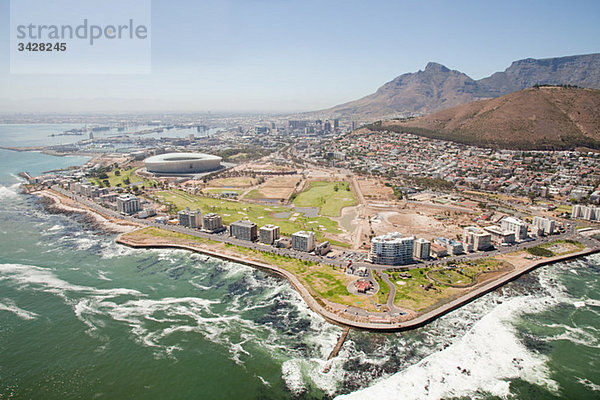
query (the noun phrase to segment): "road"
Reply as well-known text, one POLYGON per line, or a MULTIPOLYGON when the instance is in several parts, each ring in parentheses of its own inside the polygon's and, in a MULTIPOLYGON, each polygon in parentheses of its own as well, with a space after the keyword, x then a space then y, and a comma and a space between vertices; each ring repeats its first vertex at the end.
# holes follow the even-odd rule
MULTIPOLYGON (((346 260, 329 258, 291 249, 278 248, 265 244, 237 239, 229 236, 227 232, 213 234, 181 226, 157 223, 151 220, 136 218, 132 216, 124 215, 104 207, 85 197, 75 194, 55 185, 51 189, 108 217, 129 221, 138 224, 167 230, 197 237, 234 245, 255 250, 269 252, 274 254, 333 266, 339 268, 344 268, 350 263, 346 260)), ((503 247, 485 252, 477 252, 450 257, 439 260, 426 261, 409 265, 396 266, 378 265, 365 262, 351 262, 355 268, 366 267, 370 274, 374 271, 378 271, 383 280, 389 287, 389 295, 387 304, 392 313, 404 313, 393 304, 396 288, 389 278, 385 271, 396 268, 409 269, 432 267, 450 262, 459 262, 470 261, 482 258, 505 254, 533 247, 556 240, 575 239, 591 248, 599 247, 599 242, 594 239, 577 235, 576 229, 577 223, 566 223, 567 231, 561 234, 549 236, 507 247, 503 247)))

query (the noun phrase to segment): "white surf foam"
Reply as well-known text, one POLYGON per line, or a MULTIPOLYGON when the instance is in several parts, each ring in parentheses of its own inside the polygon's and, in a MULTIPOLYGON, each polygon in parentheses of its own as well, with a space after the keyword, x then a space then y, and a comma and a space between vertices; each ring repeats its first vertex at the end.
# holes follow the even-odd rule
MULTIPOLYGON (((529 295, 511 293, 511 287, 503 288, 505 295, 494 293, 450 314, 425 330, 435 329, 436 324, 445 324, 460 314, 477 308, 481 304, 497 304, 478 321, 473 323, 462 337, 455 338, 444 348, 427 356, 418 362, 405 368, 394 375, 382 378, 370 387, 337 398, 344 399, 436 399, 454 397, 485 397, 489 395, 505 398, 509 397, 510 379, 519 378, 552 391, 558 391, 558 384, 552 380, 546 357, 528 350, 518 337, 514 323, 523 313, 539 313, 560 303, 573 304, 578 300, 571 297, 558 278, 558 274, 567 273, 580 267, 585 267, 586 263, 576 262, 560 264, 540 270, 536 274, 543 292, 529 295)), ((599 341, 594 335, 581 329, 562 325, 554 327, 561 331, 546 340, 567 340, 587 346, 598 347, 599 341)), ((586 305, 590 305, 586 298, 586 305)))
POLYGON ((600 392, 600 385, 594 383, 588 379, 580 378, 578 378, 578 383, 582 384, 583 385, 589 389, 596 392, 600 392))
POLYGON ((21 308, 17 306, 13 300, 4 297, 0 303, 0 311, 8 311, 13 313, 20 318, 25 320, 29 320, 36 319, 39 315, 33 312, 28 311, 21 308))
POLYGON ((18 189, 21 183, 17 183, 9 186, 6 186, 0 185, 0 200, 11 199, 17 197, 18 197, 18 189))
POLYGON ((142 296, 143 294, 136 290, 122 288, 104 289, 100 289, 92 287, 72 284, 57 277, 51 269, 37 266, 17 264, 0 264, 0 270, 3 274, 3 279, 8 279, 20 285, 30 286, 48 293, 55 294, 67 300, 67 292, 74 292, 98 296, 109 297, 114 297, 122 295, 131 295, 142 296))
POLYGON ((507 300, 475 324, 471 330, 459 340, 442 351, 432 354, 416 364, 392 376, 377 383, 371 387, 340 398, 355 399, 377 398, 382 399, 438 399, 448 397, 469 397, 482 392, 504 398, 509 395, 509 379, 518 377, 532 383, 556 390, 558 385, 549 378, 550 374, 545 364, 546 360, 543 356, 533 354, 519 341, 510 322, 515 315, 529 308, 532 301, 540 301, 524 297, 507 300))

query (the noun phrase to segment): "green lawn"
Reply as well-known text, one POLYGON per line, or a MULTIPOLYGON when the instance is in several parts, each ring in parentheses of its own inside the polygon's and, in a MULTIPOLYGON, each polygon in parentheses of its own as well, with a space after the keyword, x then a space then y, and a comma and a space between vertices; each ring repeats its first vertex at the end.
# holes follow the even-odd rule
POLYGON ((571 205, 561 204, 554 210, 560 213, 566 212, 570 214, 572 211, 573 206, 571 205))
POLYGON ((338 182, 312 181, 306 190, 298 194, 294 200, 294 205, 298 207, 319 207, 321 216, 331 216, 335 217, 339 216, 342 208, 357 204, 356 199, 347 182, 338 182))
MULTIPOLYGON (((318 241, 324 241, 323 233, 341 233, 337 223, 326 217, 306 218, 301 215, 295 216, 293 212, 291 218, 277 218, 274 214, 285 212, 289 213, 292 209, 279 206, 261 205, 192 195, 180 190, 159 191, 155 194, 161 203, 170 203, 174 205, 177 211, 189 207, 194 210, 198 208, 204 213, 213 212, 221 215, 224 225, 240 219, 248 219, 260 226, 267 224, 272 224, 280 226, 280 231, 282 235, 288 236, 300 230, 313 230, 318 241)), ((329 241, 333 244, 347 246, 349 245, 334 241, 329 241)))
POLYGON ((440 270, 430 271, 428 274, 432 279, 443 284, 450 285, 454 285, 465 286, 472 283, 474 276, 468 275, 458 269, 438 269, 440 270))
MULTIPOLYGON (((130 184, 138 184, 139 187, 143 186, 150 187, 154 184, 156 184, 156 181, 147 179, 134 174, 138 168, 128 168, 120 168, 114 169, 107 173, 109 183, 111 187, 126 187, 130 185, 124 183, 125 178, 129 179, 130 184), (119 175, 115 172, 118 171, 119 175)), ((97 178, 93 178, 89 181, 99 186, 101 185, 101 180, 97 178)))
POLYGON ((376 295, 378 304, 386 305, 387 301, 389 294, 389 287, 379 276, 379 274, 374 271, 373 272, 373 276, 378 284, 379 286, 379 290, 376 295))
POLYGON ((245 199, 262 199, 266 197, 256 189, 253 189, 244 196, 245 199))
POLYGON ((179 239, 191 240, 195 242, 209 244, 219 244, 220 242, 208 239, 171 231, 157 228, 153 227, 148 227, 125 234, 124 238, 140 239, 144 236, 151 236, 155 237, 179 239))
MULTIPOLYGON (((427 269, 421 268, 414 269, 404 272, 404 274, 409 274, 412 278, 402 278, 398 272, 389 272, 388 275, 396 287, 396 294, 393 302, 398 306, 408 308, 415 311, 421 311, 434 304, 443 297, 439 293, 432 290, 425 290, 423 287, 433 283, 426 278, 427 269), (398 282, 405 282, 403 284, 398 282)), ((436 288, 441 289, 446 288, 446 286, 436 285, 436 288)))

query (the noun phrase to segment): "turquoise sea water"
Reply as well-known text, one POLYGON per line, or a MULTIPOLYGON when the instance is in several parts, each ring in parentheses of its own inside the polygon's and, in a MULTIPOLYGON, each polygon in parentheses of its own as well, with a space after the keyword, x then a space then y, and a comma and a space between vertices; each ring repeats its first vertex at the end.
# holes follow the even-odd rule
POLYGON ((423 328, 407 333, 381 334, 353 331, 328 373, 321 372, 341 330, 309 310, 287 282, 248 267, 182 251, 134 250, 114 244, 114 236, 87 227, 79 218, 46 212, 34 196, 18 194, 18 171, 27 170, 33 174, 86 161, 80 158, 58 158, 36 153, 18 153, 0 150, 0 399, 122 399, 243 399, 330 398, 342 395, 360 399, 485 398, 554 399, 594 399, 600 396, 600 256, 545 267, 448 315, 423 328))

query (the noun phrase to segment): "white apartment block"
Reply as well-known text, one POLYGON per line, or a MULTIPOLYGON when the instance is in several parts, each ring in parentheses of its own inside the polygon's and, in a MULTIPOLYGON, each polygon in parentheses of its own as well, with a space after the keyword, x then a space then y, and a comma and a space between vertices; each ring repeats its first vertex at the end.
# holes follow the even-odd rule
POLYGON ((222 222, 222 217, 215 213, 208 213, 203 216, 202 221, 202 230, 209 232, 215 232, 220 231, 224 229, 222 222))
POLYGON ((140 200, 136 196, 129 194, 125 194, 117 197, 117 212, 124 214, 133 214, 141 210, 140 200))
POLYGON ((260 242, 270 245, 274 244, 274 242, 280 238, 280 227, 274 225, 268 224, 260 228, 259 233, 259 238, 260 242))
POLYGON ((477 251, 483 251, 488 249, 492 247, 492 237, 491 233, 486 232, 479 228, 474 226, 470 227, 466 227, 464 230, 463 239, 466 244, 472 246, 472 250, 477 251))
POLYGON ((600 207, 590 206, 578 205, 574 205, 572 212, 572 218, 576 218, 591 221, 596 221, 600 220, 600 207))
POLYGON ((554 233, 555 227, 555 221, 551 219, 543 217, 538 216, 534 216, 533 220, 532 221, 532 225, 538 228, 546 235, 550 235, 554 233))
POLYGON ((178 216, 179 224, 186 227, 195 229, 196 228, 201 228, 202 224, 202 214, 200 209, 195 210, 191 210, 187 208, 178 212, 178 216))
POLYGON ((414 243, 414 252, 413 254, 414 258, 421 259, 425 260, 430 258, 431 250, 431 242, 423 238, 417 238, 414 243))
POLYGON ((399 232, 383 235, 372 238, 371 243, 371 249, 370 258, 372 262, 378 264, 393 265, 406 264, 412 262, 413 258, 415 237, 403 237, 399 232))
POLYGON ((298 231, 292 235, 292 249, 306 252, 310 252, 314 250, 316 245, 314 232, 308 231, 298 231))
POLYGON ((523 240, 527 238, 527 234, 528 230, 527 224, 523 221, 519 219, 512 217, 507 217, 501 220, 501 226, 502 230, 513 232, 515 235, 515 240, 523 240))

